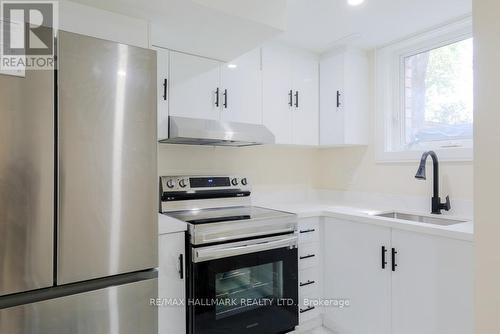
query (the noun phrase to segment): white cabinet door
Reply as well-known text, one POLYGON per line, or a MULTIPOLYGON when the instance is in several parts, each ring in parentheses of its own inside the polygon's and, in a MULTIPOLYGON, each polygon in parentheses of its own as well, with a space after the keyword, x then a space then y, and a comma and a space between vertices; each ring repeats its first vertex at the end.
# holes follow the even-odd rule
MULTIPOLYGON (((159 298, 168 301, 185 301, 185 235, 182 231, 181 233, 164 234, 159 236, 159 268, 158 291, 159 298)), ((159 323, 159 334, 186 334, 186 320, 185 305, 160 305, 158 315, 159 323)))
POLYGON ((389 249, 391 233, 389 228, 338 220, 326 217, 324 225, 324 286, 324 295, 326 299, 345 298, 349 300, 350 306, 342 308, 330 307, 325 307, 324 321, 326 326, 339 334, 390 334, 390 312, 391 274, 389 252, 387 252, 387 264, 383 270, 382 265, 382 245, 389 249))
POLYGON ((368 57, 364 50, 350 49, 346 52, 344 62, 345 66, 344 79, 344 91, 340 101, 343 102, 342 112, 344 113, 344 144, 349 145, 368 145, 369 139, 369 131, 370 117, 369 113, 370 103, 369 82, 370 78, 368 57))
POLYGON ((392 334, 473 334, 473 272, 473 244, 469 242, 397 230, 392 231, 392 240, 393 246, 397 252, 396 257, 397 268, 392 277, 392 334))
POLYGON ((292 127, 291 106, 293 102, 292 73, 293 57, 290 49, 285 47, 272 45, 274 46, 265 46, 262 50, 263 80, 263 122, 275 136, 276 144, 292 144, 292 127))
POLYGON ((257 48, 230 62, 222 65, 222 85, 223 89, 222 94, 221 118, 223 121, 248 123, 255 124, 262 124, 262 82, 261 59, 261 49, 257 48))
POLYGON ((205 58, 171 51, 170 54, 170 97, 169 112, 171 116, 175 116, 188 117, 200 119, 219 119, 219 114, 220 108, 216 106, 216 91, 219 87, 219 107, 222 100, 222 96, 220 84, 220 62, 205 58))
POLYGON ((169 66, 169 51, 165 49, 159 48, 154 48, 157 53, 157 100, 158 140, 168 138, 168 113, 169 111, 168 106, 169 94, 168 90, 169 66))
POLYGON ((344 133, 345 129, 344 124, 342 97, 344 90, 344 58, 343 54, 336 54, 320 61, 320 145, 327 145, 340 144, 344 143, 344 133))
POLYGON ((368 58, 365 52, 355 49, 347 49, 328 54, 322 57, 320 64, 320 145, 331 146, 358 145, 364 145, 368 144, 369 106, 369 73, 368 58))
POLYGON ((318 107, 319 99, 318 84, 319 66, 317 57, 313 54, 298 51, 294 54, 293 63, 293 71, 292 86, 294 91, 292 111, 292 128, 293 144, 300 145, 317 145, 319 140, 319 105, 318 107))

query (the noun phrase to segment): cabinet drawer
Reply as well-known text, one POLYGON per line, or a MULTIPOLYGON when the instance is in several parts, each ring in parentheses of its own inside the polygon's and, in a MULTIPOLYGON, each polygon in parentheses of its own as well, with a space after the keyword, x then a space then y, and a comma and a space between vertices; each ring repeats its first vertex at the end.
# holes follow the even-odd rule
POLYGON ((302 306, 304 304, 305 300, 310 300, 308 301, 317 300, 321 297, 320 289, 316 282, 315 284, 311 284, 306 286, 300 287, 299 288, 299 302, 302 306))
POLYGON ((310 306, 306 306, 301 303, 299 306, 299 323, 302 323, 313 319, 319 316, 320 314, 320 310, 318 307, 310 306))
POLYGON ((319 242, 319 230, 320 226, 318 218, 309 218, 307 219, 303 219, 299 221, 299 243, 319 242))
POLYGON ((316 299, 321 297, 319 271, 319 267, 314 268, 310 268, 303 270, 299 272, 299 299, 301 303, 305 299, 316 299))
POLYGON ((315 267, 319 265, 319 243, 309 243, 307 244, 303 244, 299 245, 299 270, 315 267))
POLYGON ((312 285, 316 286, 319 285, 320 277, 319 267, 316 268, 312 267, 314 268, 310 268, 299 271, 299 288, 303 288, 312 285))

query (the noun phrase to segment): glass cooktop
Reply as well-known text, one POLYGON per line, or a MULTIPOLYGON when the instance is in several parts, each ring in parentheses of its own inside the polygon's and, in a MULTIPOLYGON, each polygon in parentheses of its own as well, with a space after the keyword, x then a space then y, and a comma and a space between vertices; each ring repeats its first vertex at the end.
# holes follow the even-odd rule
POLYGON ((259 219, 268 219, 286 217, 293 214, 285 212, 269 209, 253 206, 241 206, 237 207, 216 208, 170 212, 164 213, 167 215, 172 217, 194 225, 203 224, 223 222, 259 219))

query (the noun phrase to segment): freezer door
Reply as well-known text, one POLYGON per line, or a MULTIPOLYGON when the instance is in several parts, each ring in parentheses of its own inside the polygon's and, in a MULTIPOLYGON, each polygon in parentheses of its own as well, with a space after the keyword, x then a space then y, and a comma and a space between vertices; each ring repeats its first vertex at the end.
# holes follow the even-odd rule
POLYGON ((0 309, 0 333, 19 334, 124 334, 157 334, 158 329, 157 320, 157 307, 150 306, 150 299, 157 295, 157 279, 142 281, 74 295, 4 309, 0 309))
POLYGON ((61 31, 59 37, 58 109, 59 123, 59 206, 57 263, 57 283, 63 284, 157 267, 157 224, 158 198, 156 118, 156 55, 155 51, 120 44, 61 31))
POLYGON ((0 296, 35 289, 51 286, 53 282, 54 190, 54 72, 45 70, 27 70, 24 77, 19 77, 0 74, 0 296))

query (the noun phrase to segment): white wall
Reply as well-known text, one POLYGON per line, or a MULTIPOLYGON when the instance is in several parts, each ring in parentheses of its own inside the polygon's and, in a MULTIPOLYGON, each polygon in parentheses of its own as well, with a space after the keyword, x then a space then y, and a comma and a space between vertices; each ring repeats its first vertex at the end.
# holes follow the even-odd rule
MULTIPOLYGON (((345 148, 322 150, 319 154, 318 170, 321 178, 317 179, 316 187, 321 188, 354 191, 430 197, 432 193, 432 166, 428 166, 427 181, 416 180, 414 177, 419 163, 399 163, 381 164, 375 162, 373 146, 368 147, 345 148)), ((471 162, 459 163, 440 162, 440 190, 442 199, 449 194, 453 205, 453 199, 472 200, 473 178, 473 168, 471 162)))
POLYGON ((254 186, 269 186, 288 187, 292 186, 303 187, 311 187, 315 184, 314 179, 317 174, 317 150, 308 148, 261 146, 240 148, 222 147, 213 147, 163 144, 159 146, 159 175, 212 174, 229 174, 244 175, 249 177, 254 186))
POLYGON ((500 223, 499 214, 500 168, 500 133, 499 129, 500 121, 500 92, 499 87, 500 61, 500 2, 496 0, 474 0, 475 62, 475 158, 474 169, 475 235, 476 259, 476 334, 487 334, 500 333, 500 223))

